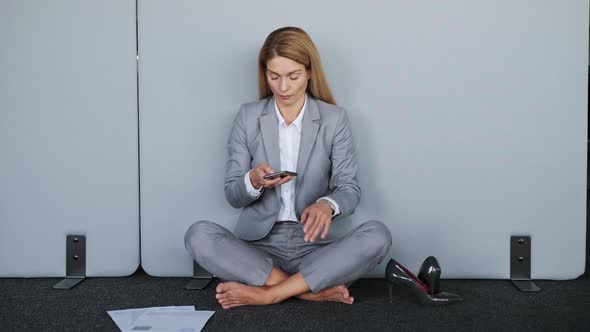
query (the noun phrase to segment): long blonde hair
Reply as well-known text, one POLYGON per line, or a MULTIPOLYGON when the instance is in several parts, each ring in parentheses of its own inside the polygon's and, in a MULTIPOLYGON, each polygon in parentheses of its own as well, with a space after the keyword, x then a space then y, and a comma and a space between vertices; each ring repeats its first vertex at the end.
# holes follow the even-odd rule
POLYGON ((269 60, 276 56, 288 58, 305 66, 306 70, 311 71, 311 76, 307 88, 307 92, 312 96, 325 102, 336 105, 336 103, 326 78, 320 59, 319 52, 308 34, 302 29, 295 27, 284 27, 274 31, 269 34, 260 50, 258 68, 258 83, 260 100, 272 96, 272 92, 268 84, 266 77, 266 65, 269 60))

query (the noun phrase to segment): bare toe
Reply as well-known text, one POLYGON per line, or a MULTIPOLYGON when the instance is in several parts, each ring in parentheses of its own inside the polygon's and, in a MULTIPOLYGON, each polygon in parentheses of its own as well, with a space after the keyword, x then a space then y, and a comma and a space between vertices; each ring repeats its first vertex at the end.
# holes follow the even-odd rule
POLYGON ((341 289, 340 293, 344 298, 348 298, 350 295, 349 291, 346 287, 342 286, 344 287, 341 289))

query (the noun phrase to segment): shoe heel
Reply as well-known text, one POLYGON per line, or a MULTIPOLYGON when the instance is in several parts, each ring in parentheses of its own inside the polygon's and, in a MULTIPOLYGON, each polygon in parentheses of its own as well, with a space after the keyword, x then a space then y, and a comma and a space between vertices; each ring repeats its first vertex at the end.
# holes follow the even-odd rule
POLYGON ((388 285, 389 295, 389 303, 393 303, 393 286, 390 282, 388 285))
POLYGON ((439 264, 437 260, 434 256, 430 256, 425 259, 419 271, 418 278, 424 283, 429 286, 430 290, 429 294, 434 295, 440 292, 439 282, 441 274, 441 269, 439 264))
POLYGON ((434 295, 440 291, 439 280, 440 282, 440 274, 429 277, 430 279, 430 295, 434 295))

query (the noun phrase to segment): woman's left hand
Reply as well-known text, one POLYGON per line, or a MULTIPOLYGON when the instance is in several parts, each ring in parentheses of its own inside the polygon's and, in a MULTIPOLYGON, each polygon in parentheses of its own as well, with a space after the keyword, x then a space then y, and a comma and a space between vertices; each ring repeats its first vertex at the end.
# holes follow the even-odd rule
POLYGON ((301 216, 301 222, 304 226, 304 241, 308 241, 313 242, 322 230, 321 237, 323 240, 327 236, 332 220, 332 214, 333 212, 329 204, 323 200, 320 201, 311 205, 304 209, 301 216))

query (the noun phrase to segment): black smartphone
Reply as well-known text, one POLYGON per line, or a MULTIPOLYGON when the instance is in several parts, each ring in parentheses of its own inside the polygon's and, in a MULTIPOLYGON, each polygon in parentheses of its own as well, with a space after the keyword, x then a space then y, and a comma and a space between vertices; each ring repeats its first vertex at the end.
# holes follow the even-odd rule
POLYGON ((290 175, 295 176, 297 176, 297 173, 289 171, 280 171, 278 172, 277 172, 265 175, 263 178, 268 180, 277 178, 278 177, 285 177, 290 175))

